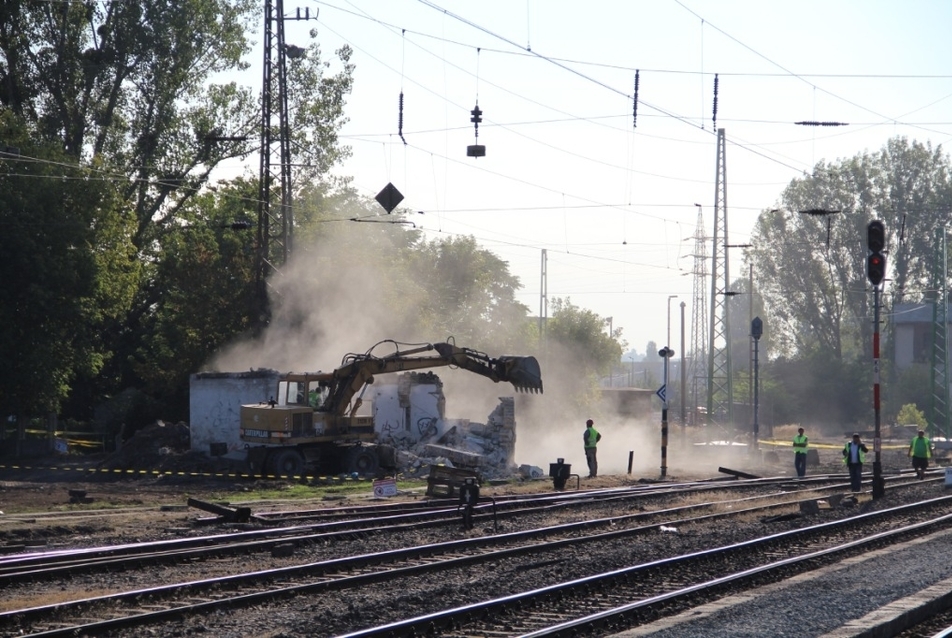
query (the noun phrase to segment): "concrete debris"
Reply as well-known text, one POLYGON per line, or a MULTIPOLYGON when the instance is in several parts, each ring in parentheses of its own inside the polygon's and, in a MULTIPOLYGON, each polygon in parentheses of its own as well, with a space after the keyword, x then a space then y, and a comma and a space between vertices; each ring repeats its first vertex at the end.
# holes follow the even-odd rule
MULTIPOLYGON (((464 419, 445 419, 442 430, 436 427, 428 428, 420 440, 411 444, 404 440, 391 440, 387 442, 396 446, 398 471, 409 476, 426 477, 430 466, 439 465, 455 468, 476 470, 484 478, 508 477, 516 473, 517 467, 514 462, 516 434, 514 412, 514 397, 501 397, 499 405, 488 415, 486 423, 477 423, 464 419)), ((541 476, 541 469, 536 468, 541 476)))
POLYGON ((541 467, 524 464, 518 467, 518 472, 521 477, 533 479, 544 478, 546 475, 541 467))

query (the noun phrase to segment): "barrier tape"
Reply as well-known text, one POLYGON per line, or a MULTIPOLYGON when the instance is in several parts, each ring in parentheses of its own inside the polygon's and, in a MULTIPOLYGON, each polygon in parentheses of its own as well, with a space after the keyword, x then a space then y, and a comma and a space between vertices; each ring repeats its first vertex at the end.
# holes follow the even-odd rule
MULTIPOLYGON (((843 450, 843 444, 835 444, 817 443, 809 442, 809 448, 836 450, 843 450)), ((782 441, 770 439, 760 439, 758 442, 765 445, 782 446, 788 446, 792 449, 792 445, 791 441, 782 441)), ((903 450, 908 449, 908 444, 904 445, 896 444, 883 444, 880 449, 888 449, 903 450)))
POLYGON ((120 469, 56 466, 12 465, 0 464, 0 470, 31 471, 35 470, 50 471, 74 471, 89 474, 107 474, 133 476, 156 476, 240 479, 253 479, 309 481, 370 483, 373 479, 364 477, 340 476, 324 476, 306 475, 282 476, 271 474, 260 474, 213 472, 201 472, 172 470, 120 469))

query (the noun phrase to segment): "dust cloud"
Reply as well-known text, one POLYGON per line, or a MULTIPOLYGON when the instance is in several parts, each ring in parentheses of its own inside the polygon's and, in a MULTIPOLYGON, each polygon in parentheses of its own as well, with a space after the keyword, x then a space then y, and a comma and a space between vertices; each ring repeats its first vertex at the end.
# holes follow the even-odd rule
MULTIPOLYGON (((205 370, 230 372, 271 368, 280 372, 329 371, 339 366, 346 353, 364 353, 383 340, 413 343, 445 341, 454 335, 421 334, 428 322, 413 312, 413 281, 404 287, 386 276, 388 265, 386 251, 354 251, 354 242, 331 240, 299 247, 294 257, 268 285, 272 308, 272 323, 259 339, 232 344, 210 362, 205 370), (388 303, 400 294, 399 303, 388 303)), ((603 437, 599 447, 599 474, 626 474, 629 452, 633 454, 632 474, 637 477, 659 477, 661 461, 660 412, 634 419, 613 415, 600 403, 597 382, 578 367, 576 355, 554 348, 539 357, 545 394, 518 393, 508 382, 496 382, 464 370, 442 367, 432 370, 443 380, 447 418, 485 422, 502 397, 514 396, 517 432, 515 465, 539 466, 547 475, 549 464, 562 457, 576 474, 588 475, 581 438, 586 418, 592 418, 603 437)), ((732 465, 707 451, 678 441, 678 427, 672 424, 669 429, 668 476, 676 477, 678 473, 716 472, 719 464, 732 465)), ((531 352, 501 352, 490 343, 481 343, 477 334, 475 344, 457 340, 456 345, 484 352, 493 358, 507 355, 528 356, 531 352)), ((393 345, 383 344, 373 352, 381 356, 393 352, 393 345)), ((473 334, 472 326, 461 326, 461 333, 473 334)))
MULTIPOLYGON (((259 339, 232 344, 208 364, 213 371, 231 371, 268 368, 281 372, 328 371, 337 368, 347 353, 364 353, 378 342, 389 339, 400 340, 401 335, 414 335, 412 318, 401 320, 382 300, 387 298, 386 282, 375 274, 380 266, 334 243, 323 243, 315 249, 299 253, 269 282, 269 296, 272 307, 272 322, 259 339), (314 264, 313 254, 321 254, 320 265, 314 264), (338 263, 339 267, 329 270, 326 263, 338 263)), ((377 355, 389 354, 394 350, 391 346, 383 345, 377 355)))

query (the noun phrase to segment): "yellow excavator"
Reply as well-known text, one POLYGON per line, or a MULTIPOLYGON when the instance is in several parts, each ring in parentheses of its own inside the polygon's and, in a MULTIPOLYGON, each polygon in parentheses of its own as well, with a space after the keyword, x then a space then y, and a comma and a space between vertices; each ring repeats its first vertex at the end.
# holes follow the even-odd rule
POLYGON ((247 447, 249 468, 255 473, 297 477, 310 470, 326 474, 354 473, 364 476, 392 475, 396 465, 396 453, 391 446, 375 444, 376 435, 372 416, 357 416, 363 394, 374 379, 374 375, 446 366, 468 370, 497 382, 509 382, 519 392, 543 393, 540 365, 533 356, 505 356, 494 358, 475 350, 459 347, 450 341, 417 345, 387 340, 378 343, 364 354, 348 354, 343 358, 341 366, 330 372, 288 373, 279 376, 276 393, 266 402, 242 405, 240 409, 240 437, 247 447), (385 344, 392 345, 393 352, 379 357, 373 352, 385 344))

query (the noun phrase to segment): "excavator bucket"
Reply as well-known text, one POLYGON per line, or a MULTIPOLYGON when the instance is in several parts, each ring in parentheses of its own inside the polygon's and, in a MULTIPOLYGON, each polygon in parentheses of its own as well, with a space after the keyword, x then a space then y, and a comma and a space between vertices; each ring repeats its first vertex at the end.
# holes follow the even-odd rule
POLYGON ((510 382, 520 392, 543 393, 543 385, 540 366, 536 358, 531 356, 506 356, 499 359, 505 367, 505 375, 502 380, 510 382))

